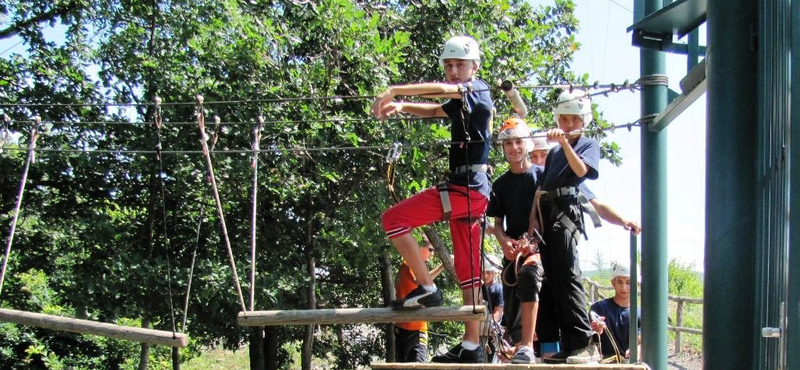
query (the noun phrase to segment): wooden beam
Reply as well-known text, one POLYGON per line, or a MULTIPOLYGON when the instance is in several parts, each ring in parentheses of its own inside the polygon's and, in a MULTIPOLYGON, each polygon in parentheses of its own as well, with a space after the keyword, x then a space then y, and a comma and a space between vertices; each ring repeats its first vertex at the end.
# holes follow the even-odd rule
POLYGON ((473 306, 421 308, 413 309, 372 308, 350 308, 303 310, 281 310, 240 312, 237 319, 239 326, 309 325, 319 325, 365 323, 387 323, 413 321, 426 321, 430 322, 449 321, 477 321, 485 319, 485 305, 474 306, 475 312, 473 312, 473 306))
POLYGON ((189 338, 184 334, 134 327, 130 327, 79 319, 8 309, 0 309, 0 321, 2 321, 54 330, 85 334, 97 335, 110 338, 175 347, 186 347, 189 338))
POLYGON ((482 369, 523 370, 531 369, 540 370, 569 370, 573 369, 586 370, 649 370, 648 366, 644 364, 463 364, 441 363, 371 363, 371 369, 415 369, 438 370, 484 370, 482 369))

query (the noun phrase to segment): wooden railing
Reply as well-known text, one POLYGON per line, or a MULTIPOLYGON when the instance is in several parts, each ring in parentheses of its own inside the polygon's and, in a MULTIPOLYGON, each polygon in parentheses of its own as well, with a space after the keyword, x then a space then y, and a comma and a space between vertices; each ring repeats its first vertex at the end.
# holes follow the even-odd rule
MULTIPOLYGON (((683 327, 683 313, 684 303, 697 304, 703 304, 703 298, 694 298, 675 296, 670 295, 667 299, 676 302, 676 318, 674 326, 668 324, 668 330, 675 332, 675 339, 674 348, 675 354, 681 353, 682 349, 681 342, 681 333, 686 333, 702 335, 702 329, 683 327)), ((605 286, 585 277, 583 281, 588 302, 592 303, 608 297, 602 292, 607 291, 612 292, 608 296, 612 296, 614 290, 612 286, 605 286)))

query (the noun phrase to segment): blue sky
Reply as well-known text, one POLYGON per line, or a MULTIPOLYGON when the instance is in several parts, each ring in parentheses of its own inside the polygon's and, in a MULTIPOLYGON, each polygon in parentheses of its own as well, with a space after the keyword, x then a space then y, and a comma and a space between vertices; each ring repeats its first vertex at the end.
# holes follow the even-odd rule
MULTIPOLYGON (((668 256, 684 263, 692 263, 697 271, 703 271, 704 240, 705 164, 705 94, 693 106, 667 127, 668 147, 668 256)), ((580 27, 577 38, 581 45, 572 68, 577 74, 588 73, 591 81, 604 83, 634 81, 639 77, 639 49, 631 46, 631 36, 625 29, 633 23, 633 0, 575 0, 580 27)), ((630 132, 621 129, 609 135, 609 139, 619 143, 622 148, 623 165, 616 167, 605 161, 601 162, 599 179, 589 183, 597 196, 615 208, 627 218, 641 221, 640 130, 635 128, 630 132)), ((598 250, 606 261, 629 259, 629 233, 620 227, 605 223, 601 228, 588 230, 589 241, 581 241, 579 251, 583 270, 593 270, 598 250)), ((615 124, 622 124, 636 121, 640 115, 640 93, 621 92, 610 96, 594 98, 606 119, 615 124)), ((667 65, 670 89, 680 92, 679 81, 686 75, 686 56, 667 54, 667 65)), ((534 4, 553 4, 553 0, 533 0, 534 4)), ((701 45, 705 42, 705 31, 701 28, 701 45)))

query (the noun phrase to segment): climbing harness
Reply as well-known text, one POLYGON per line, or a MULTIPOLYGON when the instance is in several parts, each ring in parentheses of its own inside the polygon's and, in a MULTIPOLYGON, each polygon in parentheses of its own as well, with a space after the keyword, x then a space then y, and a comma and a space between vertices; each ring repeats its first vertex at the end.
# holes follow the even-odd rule
POLYGON ((394 187, 394 183, 396 175, 396 164, 399 158, 402 153, 403 147, 402 143, 396 142, 390 147, 385 159, 387 166, 387 172, 386 176, 387 180, 387 184, 390 195, 395 204, 399 203, 400 199, 396 192, 394 187))

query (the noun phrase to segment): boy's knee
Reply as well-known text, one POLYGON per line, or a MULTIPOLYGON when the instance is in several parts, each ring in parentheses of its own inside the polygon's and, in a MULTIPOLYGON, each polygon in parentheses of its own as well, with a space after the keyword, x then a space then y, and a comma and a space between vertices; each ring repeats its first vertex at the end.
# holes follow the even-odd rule
POLYGON ((542 270, 540 265, 525 265, 519 270, 518 277, 517 291, 516 293, 521 302, 533 302, 538 301, 538 294, 541 290, 542 282, 542 270))

